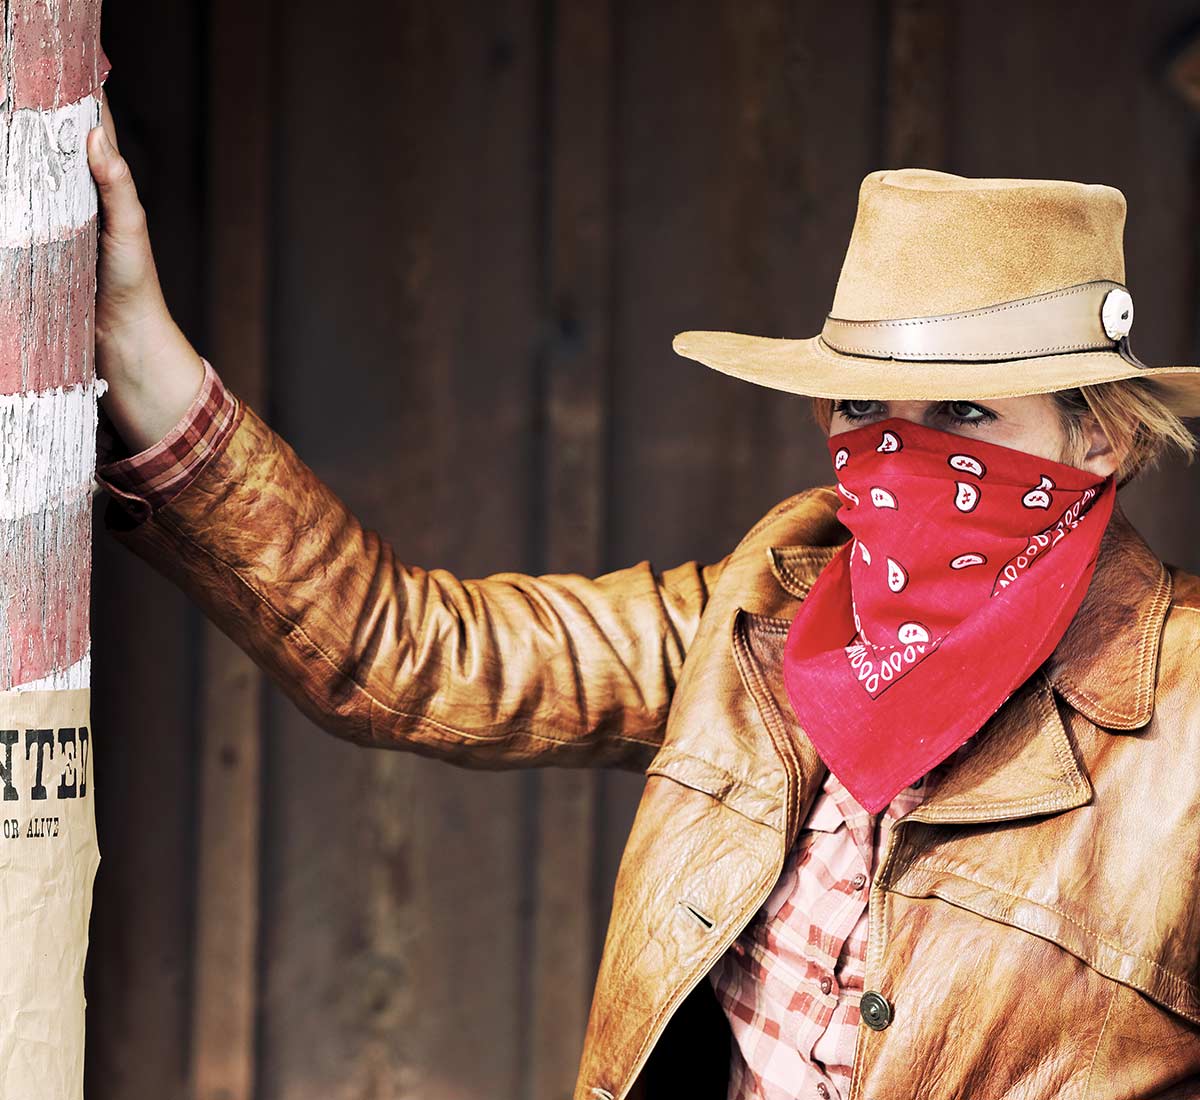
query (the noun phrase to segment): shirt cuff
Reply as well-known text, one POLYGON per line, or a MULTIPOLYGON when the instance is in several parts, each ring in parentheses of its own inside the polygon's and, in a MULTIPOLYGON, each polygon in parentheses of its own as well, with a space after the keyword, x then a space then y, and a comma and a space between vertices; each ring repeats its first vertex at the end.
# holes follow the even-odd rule
POLYGON ((224 385, 209 361, 201 357, 205 369, 200 389, 178 422, 160 441, 134 455, 130 453, 101 406, 97 430, 97 466, 95 476, 97 487, 106 491, 137 522, 144 521, 185 488, 220 449, 230 432, 240 400, 224 385))

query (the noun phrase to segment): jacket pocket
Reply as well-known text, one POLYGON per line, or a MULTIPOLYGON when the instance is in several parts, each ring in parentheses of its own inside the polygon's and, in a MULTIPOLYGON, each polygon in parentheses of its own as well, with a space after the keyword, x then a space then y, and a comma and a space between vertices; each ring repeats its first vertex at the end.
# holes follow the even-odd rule
POLYGON ((646 770, 646 774, 663 776, 692 789, 708 795, 729 808, 761 824, 780 829, 782 824, 783 808, 778 797, 720 766, 670 745, 664 745, 655 755, 646 770))

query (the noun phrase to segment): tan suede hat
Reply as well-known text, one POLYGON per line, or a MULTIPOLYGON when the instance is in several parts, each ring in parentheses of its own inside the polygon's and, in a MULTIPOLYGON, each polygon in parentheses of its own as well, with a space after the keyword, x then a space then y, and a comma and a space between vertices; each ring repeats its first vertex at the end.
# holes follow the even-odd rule
POLYGON ((790 393, 862 400, 972 400, 1042 393, 1123 378, 1152 376, 1161 383, 1164 398, 1180 416, 1200 415, 1200 366, 1150 366, 1140 361, 1128 345, 1134 305, 1124 282, 1123 233, 1127 200, 1112 186, 1055 180, 963 177, 926 168, 873 171, 861 183, 856 221, 822 334, 797 340, 718 331, 685 331, 673 337, 675 351, 731 376, 790 393))

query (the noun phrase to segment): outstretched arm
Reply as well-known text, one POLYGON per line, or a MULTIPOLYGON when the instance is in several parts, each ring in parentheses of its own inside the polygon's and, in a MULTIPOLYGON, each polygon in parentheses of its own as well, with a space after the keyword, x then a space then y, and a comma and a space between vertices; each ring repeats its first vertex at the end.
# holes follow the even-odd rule
POLYGON ((387 540, 361 524, 338 497, 253 410, 239 401, 234 429, 188 485, 143 522, 129 521, 113 502, 105 514, 106 529, 183 589, 320 727, 360 743, 409 749, 478 768, 546 764, 644 767, 660 742, 676 679, 720 566, 689 563, 659 574, 646 562, 600 577, 504 573, 478 580, 461 580, 448 572, 403 565, 387 540))
MULTIPOLYGON (((721 565, 686 564, 661 574, 645 562, 600 578, 504 574, 473 581, 401 564, 388 541, 364 527, 282 438, 237 397, 227 429, 211 440, 183 486, 146 515, 130 517, 112 500, 104 516, 107 530, 180 586, 323 729, 361 743, 406 748, 478 768, 536 764, 645 766, 660 741, 677 675, 721 565)), ((178 426, 203 381, 204 363, 168 315, 157 281, 144 218, 128 168, 115 150, 105 153, 99 127, 89 135, 89 157, 101 195, 102 227, 100 286, 97 309, 97 365, 111 388, 103 399, 108 417, 131 449, 149 447, 178 426)))

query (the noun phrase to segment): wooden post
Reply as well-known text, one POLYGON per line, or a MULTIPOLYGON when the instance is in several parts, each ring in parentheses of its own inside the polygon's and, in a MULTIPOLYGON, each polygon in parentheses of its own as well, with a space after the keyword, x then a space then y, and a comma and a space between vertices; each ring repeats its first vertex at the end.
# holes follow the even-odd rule
POLYGON ((87 163, 85 136, 100 121, 99 87, 108 68, 99 44, 99 0, 82 0, 69 6, 34 0, 6 4, 0 69, 0 374, 0 882, 0 938, 0 1095, 72 1100, 82 1097, 84 1006, 82 977, 97 856, 91 780, 89 584, 91 560, 91 493, 95 463, 97 394, 93 363, 97 196, 87 163))

